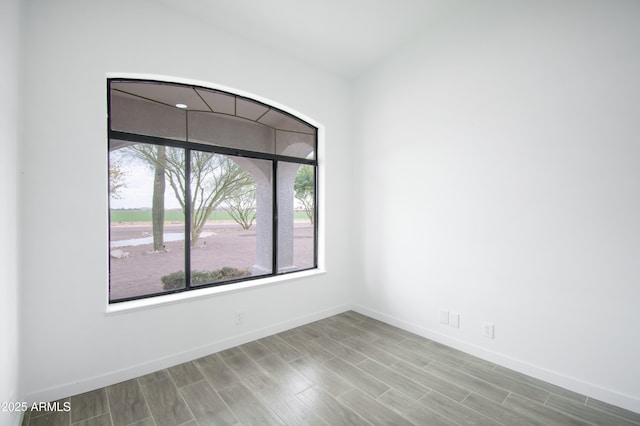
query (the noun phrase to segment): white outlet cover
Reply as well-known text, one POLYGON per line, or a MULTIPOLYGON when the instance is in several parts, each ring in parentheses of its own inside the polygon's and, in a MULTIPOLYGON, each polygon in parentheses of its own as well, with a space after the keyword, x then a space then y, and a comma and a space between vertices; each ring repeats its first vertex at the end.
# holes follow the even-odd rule
POLYGON ((489 322, 484 322, 483 327, 483 336, 492 339, 494 338, 494 324, 489 322))
POLYGON ((449 324, 449 311, 441 310, 440 313, 440 323, 445 324, 449 324))
POLYGON ((458 313, 451 312, 449 316, 449 324, 450 326, 455 328, 459 328, 460 320, 460 314, 458 313))

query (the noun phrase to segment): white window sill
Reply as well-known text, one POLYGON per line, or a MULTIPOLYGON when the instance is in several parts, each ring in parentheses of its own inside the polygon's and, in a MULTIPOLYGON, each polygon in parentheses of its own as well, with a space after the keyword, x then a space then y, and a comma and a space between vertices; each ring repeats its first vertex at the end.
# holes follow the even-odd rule
POLYGON ((325 274, 326 270, 321 269, 308 270, 270 277, 225 285, 217 286, 171 294, 152 297, 136 300, 117 303, 107 305, 105 315, 110 315, 153 308, 169 304, 178 303, 186 301, 230 293, 252 288, 273 284, 280 283, 296 279, 325 274))

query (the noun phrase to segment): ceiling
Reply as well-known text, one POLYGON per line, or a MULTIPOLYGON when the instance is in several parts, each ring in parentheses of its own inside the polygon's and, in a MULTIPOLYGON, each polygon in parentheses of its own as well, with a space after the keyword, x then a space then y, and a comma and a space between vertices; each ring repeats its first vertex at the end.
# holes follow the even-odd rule
POLYGON ((188 15, 206 22, 234 35, 346 77, 355 77, 405 43, 461 5, 461 0, 159 0, 162 4, 188 15))

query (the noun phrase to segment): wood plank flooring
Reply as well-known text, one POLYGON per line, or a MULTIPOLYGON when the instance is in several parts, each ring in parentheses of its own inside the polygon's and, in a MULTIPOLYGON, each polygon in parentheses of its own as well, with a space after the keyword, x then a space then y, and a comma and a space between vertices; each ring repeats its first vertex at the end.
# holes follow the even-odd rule
POLYGON ((301 425, 634 425, 640 425, 640 414, 606 404, 493 364, 357 313, 350 311, 167 369, 101 389, 60 400, 71 404, 71 412, 27 412, 22 425, 107 426, 301 425))

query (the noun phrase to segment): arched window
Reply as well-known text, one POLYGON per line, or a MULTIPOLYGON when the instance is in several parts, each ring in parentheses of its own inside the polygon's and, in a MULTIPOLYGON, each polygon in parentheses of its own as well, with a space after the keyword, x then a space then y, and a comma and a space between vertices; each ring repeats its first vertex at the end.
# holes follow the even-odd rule
POLYGON ((109 303, 226 284, 317 268, 317 128, 294 115, 264 103, 228 92, 190 85, 156 81, 125 79, 108 79, 109 128, 110 258, 109 303))

